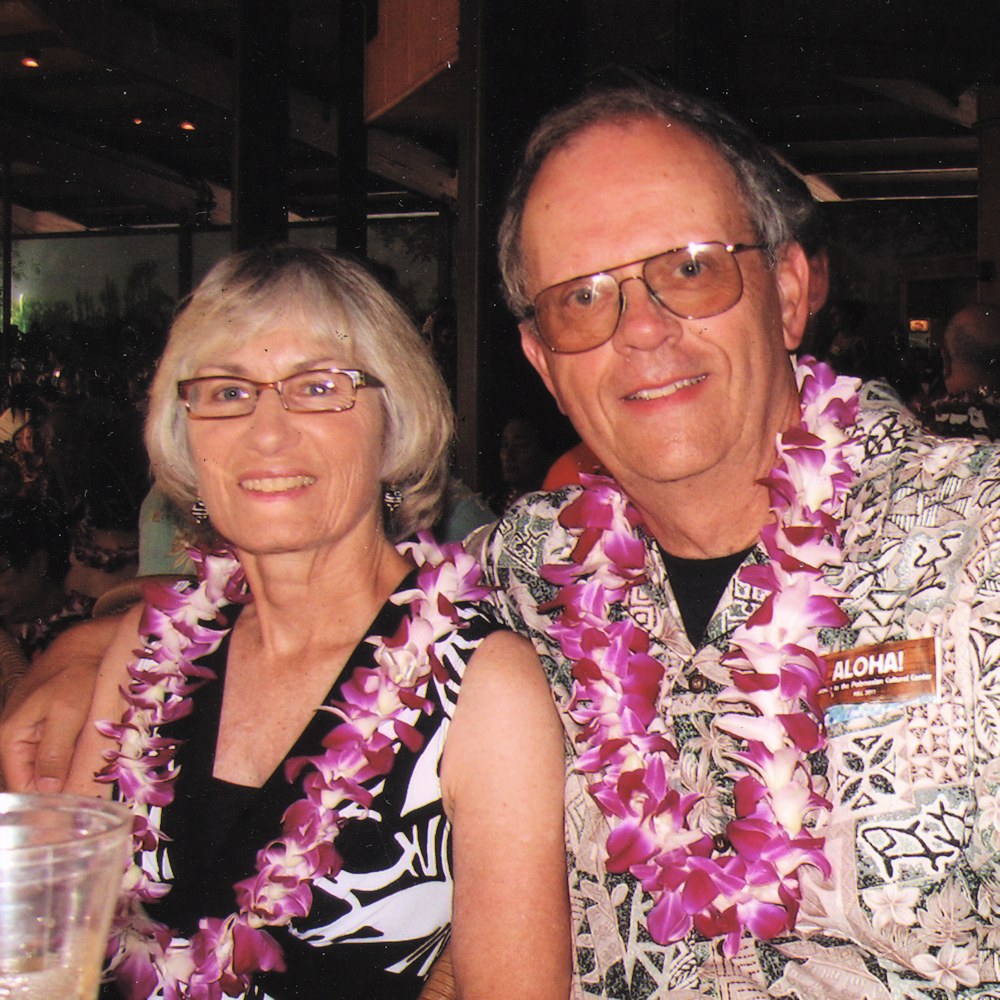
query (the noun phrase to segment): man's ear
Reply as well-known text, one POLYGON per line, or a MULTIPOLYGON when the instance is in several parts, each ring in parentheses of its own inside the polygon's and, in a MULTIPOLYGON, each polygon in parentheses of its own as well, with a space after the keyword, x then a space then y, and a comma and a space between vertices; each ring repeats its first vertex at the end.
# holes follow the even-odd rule
POLYGON ((784 345, 788 351, 797 350, 801 343, 809 316, 809 263, 804 251, 798 243, 789 243, 783 249, 776 265, 778 292, 780 298, 784 345))
POLYGON ((561 412, 565 413, 555 389, 550 369, 552 353, 544 344, 536 334, 530 320, 524 320, 519 323, 518 328, 520 332, 522 349, 526 357, 541 377, 546 387, 558 404, 561 412))

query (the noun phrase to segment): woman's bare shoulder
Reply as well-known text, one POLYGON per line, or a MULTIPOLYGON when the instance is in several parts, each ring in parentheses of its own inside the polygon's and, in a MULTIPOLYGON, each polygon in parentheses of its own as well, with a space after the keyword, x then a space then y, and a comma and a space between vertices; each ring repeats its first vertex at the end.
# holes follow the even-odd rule
POLYGON ((98 731, 95 724, 99 721, 120 719, 126 706, 122 691, 128 679, 128 669, 140 644, 139 628, 143 607, 139 605, 130 609, 122 615, 101 661, 87 718, 76 745, 66 783, 66 791, 103 796, 108 794, 108 786, 95 781, 94 775, 104 764, 103 751, 111 746, 110 740, 98 731))

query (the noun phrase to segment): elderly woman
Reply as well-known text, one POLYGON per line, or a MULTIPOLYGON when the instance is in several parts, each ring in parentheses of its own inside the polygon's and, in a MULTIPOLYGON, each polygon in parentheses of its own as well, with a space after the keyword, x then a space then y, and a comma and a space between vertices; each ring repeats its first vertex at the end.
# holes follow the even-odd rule
POLYGON ((149 592, 145 607, 128 614, 102 664, 89 727, 74 758, 69 790, 115 789, 136 811, 136 858, 116 920, 112 967, 125 996, 414 998, 447 940, 461 997, 559 997, 568 993, 570 959, 562 826, 562 738, 546 683, 528 644, 496 627, 480 609, 476 565, 462 550, 442 551, 429 542, 394 544, 436 519, 452 427, 445 390, 418 334, 392 298, 359 265, 320 251, 282 247, 236 255, 215 266, 177 317, 152 387, 146 439, 157 484, 213 531, 215 547, 201 552, 200 584, 149 592))

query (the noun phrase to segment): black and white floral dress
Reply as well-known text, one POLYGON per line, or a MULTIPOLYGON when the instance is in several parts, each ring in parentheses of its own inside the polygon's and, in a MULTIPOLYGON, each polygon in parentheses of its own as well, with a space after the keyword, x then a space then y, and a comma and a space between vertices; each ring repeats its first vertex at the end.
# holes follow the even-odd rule
MULTIPOLYGON (((311 912, 288 927, 268 929, 283 948, 288 972, 259 974, 247 996, 281 1000, 400 999, 417 997, 428 971, 448 940, 452 900, 451 830, 441 804, 440 762, 465 667, 478 646, 497 626, 476 603, 457 605, 465 625, 436 642, 434 651, 443 668, 430 683, 427 695, 434 708, 415 720, 424 742, 416 753, 401 745, 391 773, 367 784, 375 798, 367 814, 352 806, 355 816, 335 839, 344 867, 335 879, 314 882, 311 912)), ((164 727, 163 734, 183 742, 176 759, 180 769, 173 802, 163 810, 161 826, 168 838, 159 858, 145 857, 144 865, 161 865, 173 888, 148 914, 187 938, 203 916, 225 917, 236 909, 233 885, 254 872, 256 852, 280 833, 283 811, 302 796, 301 779, 289 784, 281 765, 260 788, 233 785, 212 777, 229 643, 228 635, 215 652, 201 661, 218 675, 195 692, 190 716, 164 727)), ((316 755, 338 717, 318 710, 291 750, 288 758, 316 755)), ((372 645, 362 640, 325 700, 337 699, 354 669, 373 667, 372 645)), ((408 609, 388 601, 365 635, 393 636, 408 609)), ((413 588, 415 572, 401 583, 397 593, 413 588)), ((267 710, 267 690, 260 691, 261 713, 267 710)))

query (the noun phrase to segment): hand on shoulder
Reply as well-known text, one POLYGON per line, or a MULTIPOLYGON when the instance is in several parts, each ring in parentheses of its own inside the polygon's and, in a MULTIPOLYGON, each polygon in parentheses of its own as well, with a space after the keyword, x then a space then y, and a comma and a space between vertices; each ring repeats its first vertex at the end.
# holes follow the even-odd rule
POLYGON ((108 616, 83 622, 58 636, 48 648, 34 660, 28 673, 12 692, 0 723, 0 767, 7 790, 22 792, 56 792, 63 789, 80 732, 87 718, 99 666, 121 623, 121 618, 108 616))

